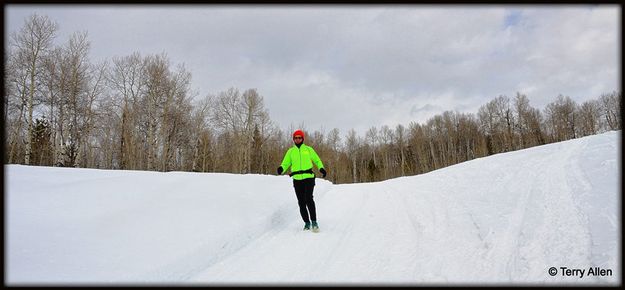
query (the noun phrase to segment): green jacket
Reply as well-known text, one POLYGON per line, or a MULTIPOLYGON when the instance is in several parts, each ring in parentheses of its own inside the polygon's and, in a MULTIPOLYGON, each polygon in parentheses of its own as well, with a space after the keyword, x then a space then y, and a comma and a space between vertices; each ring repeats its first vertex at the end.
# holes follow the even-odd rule
MULTIPOLYGON (((308 146, 302 143, 299 148, 294 144, 286 153, 281 164, 284 173, 287 171, 290 166, 291 168, 291 172, 303 171, 308 170, 313 168, 313 161, 318 169, 324 168, 323 164, 319 157, 312 147, 308 146)), ((296 174, 291 177, 295 180, 301 180, 309 178, 313 178, 316 176, 312 173, 303 173, 301 174, 296 174)))

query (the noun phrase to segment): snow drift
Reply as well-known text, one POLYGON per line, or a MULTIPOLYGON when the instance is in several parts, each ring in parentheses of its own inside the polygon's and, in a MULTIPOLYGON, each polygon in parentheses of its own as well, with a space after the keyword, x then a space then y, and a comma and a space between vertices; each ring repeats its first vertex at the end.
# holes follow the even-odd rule
POLYGON ((619 154, 621 131, 616 131, 477 159, 417 176, 404 177, 375 183, 335 185, 319 178, 314 192, 321 233, 303 232, 292 184, 288 176, 148 172, 37 167, 5 165, 5 269, 7 285, 44 284, 115 284, 242 285, 436 285, 455 284, 540 285, 573 284, 612 285, 621 283, 619 154), (588 272, 600 269, 602 274, 588 272))

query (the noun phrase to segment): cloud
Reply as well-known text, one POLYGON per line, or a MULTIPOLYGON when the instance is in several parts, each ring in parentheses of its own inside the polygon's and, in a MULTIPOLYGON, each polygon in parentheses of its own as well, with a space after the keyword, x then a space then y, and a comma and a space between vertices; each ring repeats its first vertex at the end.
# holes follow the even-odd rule
POLYGON ((412 117, 416 117, 423 113, 427 114, 433 112, 440 112, 438 111, 445 109, 431 104, 427 104, 418 108, 417 109, 417 105, 413 105, 410 111, 411 118, 412 117))
POLYGON ((579 103, 613 90, 620 90, 620 70, 619 7, 615 5, 523 6, 502 5, 458 6, 412 5, 386 6, 224 6, 220 5, 142 6, 70 6, 8 5, 6 9, 9 29, 15 29, 23 23, 21 18, 35 11, 48 15, 60 23, 62 42, 72 31, 87 29, 92 43, 92 57, 99 58, 126 55, 136 51, 146 54, 166 52, 174 64, 183 62, 193 75, 193 85, 203 95, 214 94, 232 87, 241 89, 256 88, 263 97, 273 119, 282 128, 304 122, 311 130, 339 128, 344 134, 352 127, 362 134, 371 126, 407 124, 411 121, 424 122, 430 117, 447 110, 475 113, 480 106, 500 95, 514 96, 517 91, 528 95, 532 106, 542 108, 560 94, 568 95, 579 103))

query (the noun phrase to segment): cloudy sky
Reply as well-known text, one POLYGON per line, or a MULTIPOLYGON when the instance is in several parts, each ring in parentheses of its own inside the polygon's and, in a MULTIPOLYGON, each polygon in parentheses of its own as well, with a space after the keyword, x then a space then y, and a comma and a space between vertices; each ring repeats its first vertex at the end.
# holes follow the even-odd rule
POLYGON ((405 125, 412 121, 424 124, 430 117, 448 110, 476 114, 480 106, 500 95, 514 96, 518 91, 528 96, 532 106, 542 109, 560 94, 569 96, 580 103, 620 88, 621 61, 620 30, 621 22, 620 7, 616 5, 499 5, 459 6, 450 5, 300 6, 156 5, 5 5, 5 37, 22 26, 25 18, 33 13, 44 14, 59 24, 58 43, 66 42, 72 32, 87 30, 91 46, 90 56, 94 62, 139 52, 143 55, 166 52, 174 65, 183 64, 193 74, 192 87, 200 97, 236 87, 242 91, 255 87, 263 97, 272 119, 281 128, 304 125, 305 129, 329 131, 336 126, 344 136, 352 127, 362 136, 369 127, 405 125))

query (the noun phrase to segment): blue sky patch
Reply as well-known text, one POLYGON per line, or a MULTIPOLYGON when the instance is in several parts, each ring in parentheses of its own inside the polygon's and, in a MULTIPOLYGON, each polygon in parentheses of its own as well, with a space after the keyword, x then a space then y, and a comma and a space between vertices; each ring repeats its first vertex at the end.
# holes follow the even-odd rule
POLYGON ((522 15, 520 11, 511 11, 506 14, 504 22, 505 28, 516 25, 520 22, 522 15))

